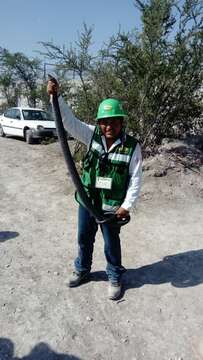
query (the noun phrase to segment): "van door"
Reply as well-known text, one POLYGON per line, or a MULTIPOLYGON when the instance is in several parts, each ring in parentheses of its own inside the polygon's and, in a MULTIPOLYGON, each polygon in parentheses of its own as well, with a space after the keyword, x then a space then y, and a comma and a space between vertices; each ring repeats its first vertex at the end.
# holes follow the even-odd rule
POLYGON ((10 135, 12 134, 12 122, 10 121, 14 120, 12 118, 12 110, 14 109, 7 109, 9 110, 5 111, 2 117, 2 125, 4 133, 10 135))
POLYGON ((12 121, 13 131, 13 135, 20 136, 22 137, 23 135, 22 123, 21 114, 19 109, 13 109, 12 116, 13 117, 12 121))

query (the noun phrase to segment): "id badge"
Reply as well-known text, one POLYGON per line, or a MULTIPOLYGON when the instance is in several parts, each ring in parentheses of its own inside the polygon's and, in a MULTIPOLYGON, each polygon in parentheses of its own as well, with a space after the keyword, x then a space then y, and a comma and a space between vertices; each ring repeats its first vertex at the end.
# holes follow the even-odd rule
POLYGON ((96 188, 106 189, 111 190, 112 186, 112 178, 104 177, 96 177, 96 188))

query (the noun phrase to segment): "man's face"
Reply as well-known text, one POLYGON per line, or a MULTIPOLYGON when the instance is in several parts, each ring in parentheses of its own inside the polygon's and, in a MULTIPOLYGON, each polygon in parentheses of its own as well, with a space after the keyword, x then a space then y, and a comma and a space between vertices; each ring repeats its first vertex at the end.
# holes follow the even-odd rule
POLYGON ((102 134, 108 139, 117 139, 121 131, 123 124, 123 118, 121 117, 115 117, 113 118, 107 118, 99 120, 99 124, 102 134))

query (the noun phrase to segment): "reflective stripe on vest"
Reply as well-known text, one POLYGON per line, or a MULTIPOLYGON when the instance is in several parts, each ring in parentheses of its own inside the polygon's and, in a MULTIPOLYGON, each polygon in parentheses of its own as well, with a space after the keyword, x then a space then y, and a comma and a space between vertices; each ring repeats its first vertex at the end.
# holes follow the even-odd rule
POLYGON ((115 206, 107 205, 109 204, 102 203, 102 209, 103 211, 107 211, 108 212, 109 211, 116 212, 120 206, 119 205, 115 206))
POLYGON ((129 155, 127 155, 116 153, 109 153, 108 158, 112 161, 122 162, 129 163, 129 162, 131 158, 129 155))
MULTIPOLYGON (((91 199, 94 206, 96 206, 104 211, 115 211, 120 207, 124 200, 129 182, 129 166, 131 159, 133 153, 137 143, 137 140, 126 134, 122 137, 122 140, 119 144, 118 140, 113 144, 117 144, 110 152, 106 153, 103 144, 99 127, 96 126, 95 130, 90 146, 83 163, 83 169, 82 180, 84 187, 91 199), (96 188, 95 186, 97 177, 104 177, 112 179, 112 189, 96 188), (102 157, 105 153, 105 158, 102 157)), ((78 195, 76 199, 81 203, 78 195)))
POLYGON ((101 154, 104 153, 104 149, 103 149, 102 145, 101 145, 97 142, 94 140, 93 139, 91 146, 92 149, 97 151, 97 152, 101 154))

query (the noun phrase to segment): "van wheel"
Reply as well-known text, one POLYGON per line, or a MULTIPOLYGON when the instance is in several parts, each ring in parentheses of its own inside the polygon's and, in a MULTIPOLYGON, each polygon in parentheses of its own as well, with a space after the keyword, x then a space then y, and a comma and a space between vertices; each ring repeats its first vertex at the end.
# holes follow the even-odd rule
POLYGON ((5 137, 5 133, 4 133, 2 125, 0 123, 0 137, 5 137))
POLYGON ((27 131, 26 129, 25 138, 26 142, 29 144, 33 144, 33 142, 32 131, 28 129, 27 131))

